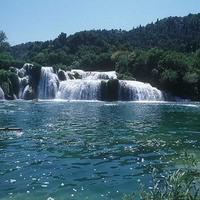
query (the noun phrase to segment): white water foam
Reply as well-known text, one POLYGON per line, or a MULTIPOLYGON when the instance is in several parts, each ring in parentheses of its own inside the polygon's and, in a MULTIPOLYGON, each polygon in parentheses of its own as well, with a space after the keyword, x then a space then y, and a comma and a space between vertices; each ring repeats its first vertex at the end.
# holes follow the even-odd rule
POLYGON ((99 80, 68 80, 66 81, 62 81, 59 88, 57 98, 59 99, 78 100, 98 100, 100 97, 100 91, 101 81, 99 80))
POLYGON ((98 80, 98 79, 102 80, 117 79, 117 76, 115 71, 102 72, 94 71, 88 71, 88 72, 81 70, 72 70, 73 73, 75 73, 75 72, 81 75, 82 79, 93 80, 98 80))
MULTIPOLYGON (((38 95, 39 99, 54 99, 79 100, 101 100, 102 84, 101 85, 102 79, 105 83, 109 80, 118 78, 115 71, 105 72, 96 72, 98 71, 89 72, 81 70, 70 70, 72 71, 65 74, 70 73, 70 76, 66 75, 67 79, 64 81, 59 80, 58 76, 54 72, 52 67, 42 67, 40 80, 38 88, 38 95), (79 79, 74 78, 78 77, 79 79)), ((140 82, 136 81, 129 81, 119 80, 118 96, 118 100, 127 101, 164 101, 164 97, 161 91, 147 83, 140 82)))
POLYGON ((4 93, 1 87, 0 88, 0 99, 4 99, 4 93))
POLYGON ((51 67, 42 67, 41 72, 39 84, 38 89, 38 97, 41 99, 54 99, 56 97, 59 83, 59 80, 57 76, 53 71, 53 68, 51 67))
POLYGON ((137 81, 119 81, 119 100, 124 100, 143 101, 164 101, 164 98, 162 92, 156 88, 151 86, 150 84, 137 81))

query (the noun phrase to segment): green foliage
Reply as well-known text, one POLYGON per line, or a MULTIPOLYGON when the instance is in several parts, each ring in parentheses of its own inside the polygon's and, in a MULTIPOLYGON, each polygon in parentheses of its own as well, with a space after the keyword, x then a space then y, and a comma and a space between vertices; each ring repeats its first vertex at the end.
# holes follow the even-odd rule
POLYGON ((172 85, 177 83, 177 79, 178 77, 177 72, 171 69, 166 69, 161 73, 160 77, 160 81, 163 86, 164 84, 164 87, 168 87, 172 86, 172 85))
POLYGON ((0 82, 3 82, 8 81, 9 72, 5 70, 0 70, 0 82))
POLYGON ((68 70, 78 68, 83 70, 96 71, 105 71, 116 70, 119 79, 126 79, 147 82, 160 89, 170 92, 174 95, 186 98, 190 98, 196 100, 200 100, 200 46, 199 38, 200 26, 200 14, 191 14, 185 17, 171 17, 159 20, 155 23, 151 23, 144 27, 140 26, 129 31, 117 30, 100 30, 82 31, 67 37, 67 34, 62 32, 53 40, 42 42, 30 42, 9 48, 9 44, 6 41, 6 35, 2 30, 0 33, 0 69, 8 70, 11 66, 19 68, 26 62, 31 63, 36 63, 41 66, 53 66, 56 71, 59 67, 64 70, 68 70))
POLYGON ((123 195, 122 200, 133 200, 135 196, 135 192, 133 191, 132 193, 128 194, 124 194, 124 197, 123 195))
POLYGON ((198 83, 199 79, 199 75, 195 72, 189 73, 188 71, 183 78, 183 81, 187 84, 194 84, 198 83))
POLYGON ((57 40, 60 46, 63 46, 67 44, 67 34, 62 32, 61 33, 58 37, 57 40))
POLYGON ((2 31, 0 31, 0 53, 8 50, 9 48, 9 43, 6 42, 7 38, 6 34, 2 31))
POLYGON ((0 85, 3 90, 5 94, 6 95, 10 93, 9 78, 10 72, 5 70, 0 70, 0 85))
MULTIPOLYGON (((192 154, 189 154, 186 150, 182 156, 181 154, 182 161, 185 166, 183 169, 179 169, 174 171, 169 171, 162 181, 161 178, 157 178, 157 173, 155 168, 153 168, 152 173, 152 187, 150 187, 150 190, 145 190, 143 185, 140 180, 139 183, 139 196, 140 200, 195 200, 200 199, 200 189, 199 185, 200 175, 199 169, 197 167, 197 161, 192 154)), ((130 195, 128 194, 124 195, 123 200, 130 200, 134 199, 134 197, 135 193, 133 191, 130 195)))
POLYGON ((12 56, 8 53, 6 52, 1 52, 0 55, 0 69, 3 69, 8 70, 13 60, 12 56))
POLYGON ((115 62, 115 71, 119 73, 119 74, 123 74, 127 72, 128 70, 128 66, 129 62, 128 58, 129 52, 116 52, 118 53, 114 56, 113 57, 113 58, 115 62))
POLYGON ((122 74, 118 74, 117 77, 119 80, 135 80, 130 72, 126 72, 122 74))
POLYGON ((61 64, 55 64, 57 65, 53 65, 54 70, 57 71, 60 69, 65 71, 71 69, 65 65, 61 64))

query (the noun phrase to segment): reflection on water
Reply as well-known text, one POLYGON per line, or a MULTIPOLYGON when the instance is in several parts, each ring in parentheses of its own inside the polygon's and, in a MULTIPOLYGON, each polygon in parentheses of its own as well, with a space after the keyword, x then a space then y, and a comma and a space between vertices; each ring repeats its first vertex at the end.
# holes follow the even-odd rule
POLYGON ((198 122, 200 115, 200 104, 196 103, 185 104, 184 103, 112 102, 90 102, 44 101, 35 103, 22 101, 0 101, 0 127, 22 127, 23 131, 0 131, 0 186, 1 199, 66 199, 121 199, 123 194, 138 189, 137 180, 140 179, 148 187, 150 183, 150 171, 152 167, 156 167, 162 174, 164 170, 173 168, 177 165, 181 165, 181 160, 180 156, 184 149, 188 149, 193 152, 198 156, 200 126, 198 122))

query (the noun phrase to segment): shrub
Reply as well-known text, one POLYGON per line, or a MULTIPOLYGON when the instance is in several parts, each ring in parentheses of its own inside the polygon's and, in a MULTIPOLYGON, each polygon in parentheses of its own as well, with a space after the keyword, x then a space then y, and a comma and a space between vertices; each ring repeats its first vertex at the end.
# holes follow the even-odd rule
MULTIPOLYGON (((152 171, 152 186, 149 191, 144 190, 144 186, 139 180, 139 186, 140 190, 138 195, 140 200, 196 200, 200 199, 200 190, 199 179, 200 173, 198 169, 197 168, 197 162, 192 154, 190 154, 186 151, 183 156, 183 159, 185 166, 183 169, 179 169, 174 171, 169 171, 166 176, 162 180, 158 178, 157 177, 157 173, 155 167, 152 171)), ((122 199, 123 200, 130 200, 134 199, 135 195, 134 191, 133 193, 129 194, 125 194, 122 199)))

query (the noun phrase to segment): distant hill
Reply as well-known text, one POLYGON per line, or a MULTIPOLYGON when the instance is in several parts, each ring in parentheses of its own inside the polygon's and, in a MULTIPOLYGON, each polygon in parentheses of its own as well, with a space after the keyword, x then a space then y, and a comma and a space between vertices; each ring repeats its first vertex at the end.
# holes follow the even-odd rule
POLYGON ((157 22, 149 24, 145 27, 141 27, 141 26, 126 33, 126 37, 128 38, 128 42, 134 47, 139 47, 143 49, 148 49, 156 46, 161 48, 164 50, 170 50, 184 52, 192 52, 197 50, 200 46, 200 14, 190 14, 185 17, 169 17, 161 20, 157 20, 157 22))
POLYGON ((101 53, 106 53, 110 51, 121 50, 133 50, 137 48, 145 50, 151 49, 153 47, 159 47, 164 50, 170 50, 182 52, 193 52, 200 48, 200 14, 190 14, 185 17, 169 17, 161 20, 157 20, 157 22, 149 24, 145 26, 140 26, 129 31, 119 30, 100 30, 82 31, 68 37, 63 33, 54 40, 47 41, 43 42, 30 42, 23 44, 11 47, 11 53, 15 59, 19 59, 26 58, 33 62, 34 56, 33 57, 34 52, 38 53, 43 52, 46 54, 53 52, 57 52, 61 50, 65 51, 66 55, 73 55, 86 48, 89 50, 94 51, 98 54, 101 53))
POLYGON ((96 71, 96 70, 103 71, 115 70, 118 74, 118 79, 135 79, 139 81, 147 82, 162 90, 168 91, 173 94, 184 98, 188 98, 196 100, 200 100, 200 14, 189 14, 188 16, 182 17, 170 17, 156 21, 145 26, 139 26, 129 31, 121 30, 98 30, 82 31, 69 36, 65 33, 60 33, 55 40, 30 42, 11 47, 10 52, 14 59, 13 60, 6 54, 0 55, 0 69, 4 69, 8 70, 10 66, 19 68, 23 62, 27 62, 32 63, 36 66, 53 66, 55 70, 61 69, 66 70, 77 68, 85 70, 96 71))

